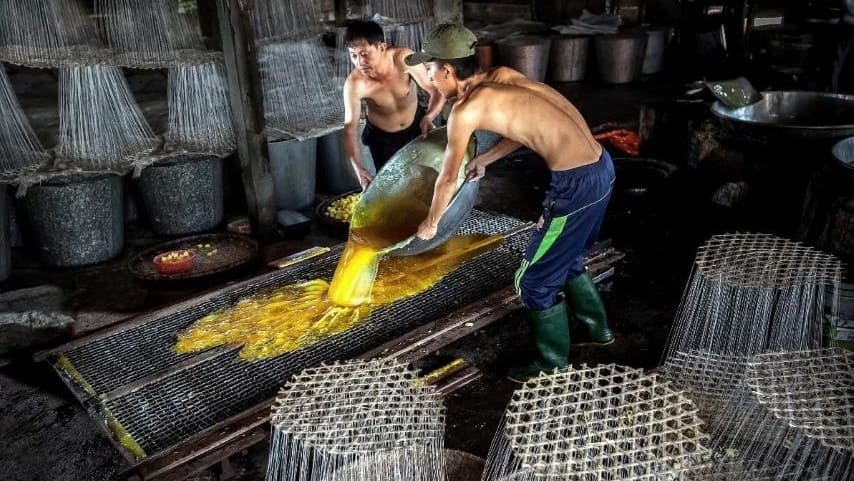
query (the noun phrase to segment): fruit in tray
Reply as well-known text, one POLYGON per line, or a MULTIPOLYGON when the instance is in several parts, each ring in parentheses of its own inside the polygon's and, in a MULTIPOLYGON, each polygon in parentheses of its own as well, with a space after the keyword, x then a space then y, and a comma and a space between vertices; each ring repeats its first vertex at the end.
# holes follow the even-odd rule
POLYGON ((178 251, 173 251, 165 253, 160 259, 162 262, 169 263, 181 262, 191 257, 192 257, 192 252, 185 250, 180 250, 178 251))
POLYGON ((195 255, 193 251, 184 249, 165 252, 154 257, 154 264, 159 272, 165 274, 173 274, 188 271, 192 268, 195 255))
POLYGON ((349 223, 354 209, 361 197, 361 193, 356 193, 337 199, 329 204, 324 213, 331 218, 345 223, 349 223))

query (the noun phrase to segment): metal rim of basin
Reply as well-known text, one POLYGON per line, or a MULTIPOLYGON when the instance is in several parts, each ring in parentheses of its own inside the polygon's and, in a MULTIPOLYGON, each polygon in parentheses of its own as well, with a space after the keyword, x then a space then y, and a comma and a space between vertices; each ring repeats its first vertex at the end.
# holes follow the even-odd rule
POLYGON ((807 91, 796 91, 761 91, 763 99, 756 103, 744 107, 734 108, 729 108, 719 101, 715 101, 711 108, 712 113, 720 119, 737 124, 742 124, 792 132, 800 131, 825 134, 832 137, 836 131, 840 133, 848 131, 854 132, 854 123, 830 125, 798 125, 775 123, 738 116, 738 114, 750 109, 755 109, 758 104, 769 102, 773 99, 779 98, 786 94, 825 100, 833 99, 851 103, 851 107, 854 108, 854 95, 836 94, 807 91))

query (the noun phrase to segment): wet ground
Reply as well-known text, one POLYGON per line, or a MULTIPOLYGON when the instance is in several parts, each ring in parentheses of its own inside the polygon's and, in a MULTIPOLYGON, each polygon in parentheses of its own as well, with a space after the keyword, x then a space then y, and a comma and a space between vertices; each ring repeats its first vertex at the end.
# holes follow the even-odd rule
MULTIPOLYGON (((658 364, 670 324, 689 274, 696 247, 710 235, 739 225, 729 212, 715 207, 694 187, 696 180, 690 172, 679 170, 649 193, 621 193, 619 183, 600 237, 609 239, 627 255, 616 268, 616 275, 600 286, 617 339, 610 347, 572 348, 571 361, 574 365, 612 363, 652 369, 658 364)), ((58 481, 111 479, 123 466, 118 454, 47 366, 17 359, 0 370, 0 472, 5 480, 47 480, 58 481)), ((13 282, 19 287, 49 283, 62 287, 65 293, 64 306, 68 312, 87 321, 77 323, 79 333, 133 314, 167 304, 237 279, 265 271, 261 261, 227 277, 201 284, 164 286, 138 283, 124 268, 128 259, 146 245, 158 241, 141 228, 132 232, 130 246, 121 259, 88 269, 49 271, 19 251, 16 255, 13 282)), ((464 358, 482 370, 482 378, 447 397, 446 446, 485 456, 505 406, 515 386, 503 376, 508 366, 524 360, 530 353, 528 325, 522 314, 514 313, 436 353, 436 359, 464 358)), ((482 184, 479 208, 535 220, 548 177, 541 162, 531 156, 511 157, 492 165, 482 184)), ((576 85, 563 89, 594 126, 609 121, 635 124, 641 100, 660 93, 651 85, 637 87, 584 90, 576 85)), ((263 480, 267 451, 263 444, 233 459, 225 471, 240 480, 263 480)), ((316 225, 309 235, 264 247, 260 258, 273 259, 311 246, 340 242, 316 225)), ((200 479, 211 479, 224 468, 219 465, 200 479)), ((679 165, 682 159, 668 159, 679 165)))

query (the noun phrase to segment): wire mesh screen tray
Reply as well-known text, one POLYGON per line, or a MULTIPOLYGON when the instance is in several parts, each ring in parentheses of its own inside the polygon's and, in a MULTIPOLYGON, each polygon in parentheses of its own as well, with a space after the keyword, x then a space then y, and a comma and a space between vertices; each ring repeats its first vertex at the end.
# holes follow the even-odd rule
POLYGON ((464 263, 427 291, 377 309, 361 324, 311 346, 271 359, 249 362, 236 358, 237 346, 223 346, 199 353, 178 355, 172 349, 177 333, 205 315, 219 310, 257 292, 300 281, 332 277, 343 249, 342 244, 311 260, 266 274, 137 318, 93 337, 70 343, 50 357, 55 369, 100 425, 109 427, 108 434, 126 457, 135 462, 160 453, 274 396, 278 388, 294 373, 322 362, 352 358, 510 284, 529 235, 524 223, 515 218, 474 211, 458 233, 509 234, 501 246, 464 263))

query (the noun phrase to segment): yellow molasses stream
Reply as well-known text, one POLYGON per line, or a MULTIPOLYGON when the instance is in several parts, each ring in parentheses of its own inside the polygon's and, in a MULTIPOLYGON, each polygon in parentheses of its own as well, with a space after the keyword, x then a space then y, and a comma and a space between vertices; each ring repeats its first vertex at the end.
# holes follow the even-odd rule
POLYGON ((221 345, 243 345, 239 357, 248 360, 270 358, 305 347, 329 336, 342 332, 367 318, 372 309, 422 292, 436 283, 461 263, 501 244, 502 236, 472 235, 454 237, 441 246, 422 254, 408 257, 392 257, 380 259, 381 246, 391 245, 406 237, 404 231, 412 232, 410 225, 397 232, 352 232, 331 284, 321 279, 286 286, 242 300, 228 310, 208 315, 180 334, 174 350, 179 353, 194 352, 221 345))

